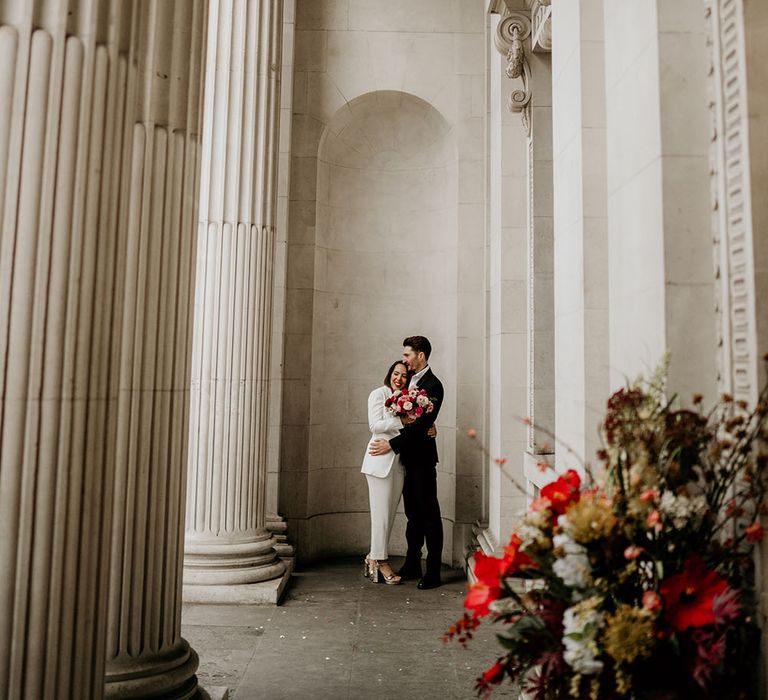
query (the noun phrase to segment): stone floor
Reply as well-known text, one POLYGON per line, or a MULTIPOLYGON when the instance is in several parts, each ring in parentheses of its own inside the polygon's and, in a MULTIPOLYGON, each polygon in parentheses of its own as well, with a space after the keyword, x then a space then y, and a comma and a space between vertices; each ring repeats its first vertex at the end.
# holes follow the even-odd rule
MULTIPOLYGON (((413 581, 397 586, 375 585, 362 577, 360 561, 340 560, 295 573, 281 607, 185 605, 182 632, 200 655, 199 680, 205 686, 227 686, 234 700, 330 699, 335 700, 434 699, 447 700, 475 698, 474 679, 497 659, 499 651, 491 624, 480 628, 477 638, 464 650, 456 642, 445 644, 440 637, 450 624, 462 615, 465 578, 461 571, 444 570, 445 586, 429 591, 419 591, 413 581)), ((494 697, 518 697, 509 686, 494 693, 494 697)))

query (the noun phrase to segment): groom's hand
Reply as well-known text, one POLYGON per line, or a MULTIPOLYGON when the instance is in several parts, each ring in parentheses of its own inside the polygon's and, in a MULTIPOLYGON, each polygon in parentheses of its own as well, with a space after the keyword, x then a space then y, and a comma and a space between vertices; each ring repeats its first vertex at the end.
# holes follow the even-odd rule
POLYGON ((375 439, 371 444, 369 448, 369 454, 373 456, 378 456, 386 454, 391 451, 391 448, 388 441, 383 439, 375 439))

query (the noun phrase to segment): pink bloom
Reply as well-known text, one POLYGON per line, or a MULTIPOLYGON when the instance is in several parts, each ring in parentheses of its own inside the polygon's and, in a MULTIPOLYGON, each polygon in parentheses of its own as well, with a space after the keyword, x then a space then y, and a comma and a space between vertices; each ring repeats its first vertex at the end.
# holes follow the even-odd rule
POLYGON ((649 489, 645 491, 640 495, 640 500, 644 502, 650 502, 654 501, 658 499, 659 493, 657 489, 649 489))
POLYGON ((651 612, 658 612, 662 607, 663 603, 661 598, 657 592, 650 590, 644 592, 642 602, 643 608, 651 612))
POLYGON ((418 406, 417 406, 414 413, 415 413, 416 416, 419 417, 423 414, 424 411, 422 407, 418 406))
POLYGON ((499 457, 501 458, 497 458, 494 460, 496 464, 500 465, 500 466, 505 464, 507 461, 507 459, 503 457, 499 457))
POLYGON ((647 517, 646 521, 648 526, 653 527, 657 529, 661 529, 661 518, 660 514, 658 510, 652 510, 647 517))
POLYGON ((643 548, 632 545, 627 547, 624 551, 624 558, 630 561, 637 559, 644 551, 643 548))
POLYGON ((713 598, 712 605, 713 612, 715 619, 715 624, 720 625, 728 625, 734 623, 740 616, 742 611, 738 591, 728 586, 724 591, 713 598))
POLYGON ((477 430, 474 428, 469 428, 467 431, 467 436, 472 439, 475 439, 477 436, 477 430))

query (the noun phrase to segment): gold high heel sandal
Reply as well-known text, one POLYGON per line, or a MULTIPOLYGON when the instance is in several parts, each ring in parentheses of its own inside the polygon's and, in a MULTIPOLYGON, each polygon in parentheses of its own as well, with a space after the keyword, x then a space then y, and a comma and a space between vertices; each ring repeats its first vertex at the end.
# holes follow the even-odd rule
POLYGON ((364 560, 363 567, 363 576, 367 578, 371 575, 371 560, 367 555, 364 560))
POLYGON ((380 568, 381 561, 371 559, 369 563, 370 567, 371 579, 372 583, 378 583, 380 574, 384 583, 388 585, 397 585, 401 583, 401 577, 394 573, 394 572, 388 575, 380 568))

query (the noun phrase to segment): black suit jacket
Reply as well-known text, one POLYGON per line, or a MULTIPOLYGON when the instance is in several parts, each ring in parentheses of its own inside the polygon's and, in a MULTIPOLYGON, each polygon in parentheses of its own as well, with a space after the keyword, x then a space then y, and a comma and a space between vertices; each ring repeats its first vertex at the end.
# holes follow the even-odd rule
POLYGON ((417 384, 418 388, 425 390, 435 406, 431 413, 423 415, 412 423, 403 426, 398 435, 390 439, 390 445, 393 451, 400 456, 403 465, 406 469, 416 467, 420 465, 433 466, 439 461, 435 439, 428 436, 427 432, 436 420, 443 401, 444 393, 443 386, 439 379, 428 369, 417 384))

